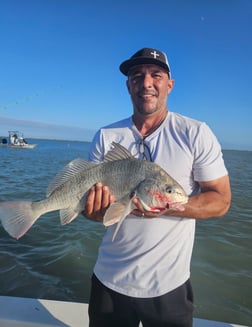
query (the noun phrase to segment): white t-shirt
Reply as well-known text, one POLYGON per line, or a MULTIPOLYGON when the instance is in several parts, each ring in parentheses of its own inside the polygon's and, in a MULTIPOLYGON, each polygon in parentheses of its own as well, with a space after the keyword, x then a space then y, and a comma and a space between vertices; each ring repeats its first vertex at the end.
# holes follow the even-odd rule
MULTIPOLYGON (((94 273, 103 284, 117 292, 134 297, 146 298, 160 296, 182 285, 190 276, 190 264, 195 232, 195 219, 165 216, 149 219, 129 215, 122 224, 113 243, 112 238, 116 225, 108 227, 101 243, 97 260, 94 269, 94 273)), ((89 158, 92 161, 99 162, 103 161, 104 156, 111 147, 112 142, 120 143, 125 147, 137 158, 142 158, 144 150, 145 156, 156 163, 168 172, 177 182, 181 184, 189 196, 199 192, 198 181, 210 181, 226 175, 227 171, 224 164, 220 146, 216 138, 206 124, 169 111, 163 123, 150 135, 144 139, 145 146, 142 145, 143 139, 133 122, 131 117, 102 128, 97 132, 94 138, 89 158)))

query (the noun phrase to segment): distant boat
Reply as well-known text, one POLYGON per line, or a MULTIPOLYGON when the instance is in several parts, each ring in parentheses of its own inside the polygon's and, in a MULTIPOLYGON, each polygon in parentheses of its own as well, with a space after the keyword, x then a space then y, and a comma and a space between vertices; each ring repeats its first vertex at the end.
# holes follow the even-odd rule
POLYGON ((29 144, 26 140, 23 135, 24 134, 19 131, 8 131, 9 135, 8 138, 2 137, 0 139, 0 146, 7 147, 23 149, 32 149, 37 146, 35 145, 37 144, 29 144))

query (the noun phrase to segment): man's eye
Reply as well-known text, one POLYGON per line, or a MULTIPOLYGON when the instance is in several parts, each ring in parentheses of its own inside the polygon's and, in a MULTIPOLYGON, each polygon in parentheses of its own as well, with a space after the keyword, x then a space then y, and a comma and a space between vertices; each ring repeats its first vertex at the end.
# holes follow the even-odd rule
POLYGON ((138 82, 141 78, 142 77, 139 73, 139 75, 135 75, 131 77, 132 84, 133 83, 134 83, 138 82))
POLYGON ((152 76, 155 78, 159 78, 157 79, 162 78, 162 75, 158 73, 157 73, 152 76))
POLYGON ((141 78, 141 74, 136 74, 132 76, 132 79, 137 79, 141 78))

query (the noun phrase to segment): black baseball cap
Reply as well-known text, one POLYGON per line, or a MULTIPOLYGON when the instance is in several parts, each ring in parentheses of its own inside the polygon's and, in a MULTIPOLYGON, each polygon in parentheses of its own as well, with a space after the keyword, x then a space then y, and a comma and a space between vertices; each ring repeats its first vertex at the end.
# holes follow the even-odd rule
POLYGON ((170 68, 167 57, 165 53, 159 50, 151 48, 143 48, 135 53, 131 58, 121 63, 122 64, 118 67, 122 73, 127 76, 129 71, 133 66, 145 64, 154 64, 159 66, 166 70, 168 73, 169 77, 171 77, 171 73, 170 68))

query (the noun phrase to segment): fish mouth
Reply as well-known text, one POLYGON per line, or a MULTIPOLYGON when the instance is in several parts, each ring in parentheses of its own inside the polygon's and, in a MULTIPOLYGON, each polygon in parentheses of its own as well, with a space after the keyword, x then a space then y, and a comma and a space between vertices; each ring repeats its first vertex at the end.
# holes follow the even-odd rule
POLYGON ((139 199, 144 209, 145 210, 151 212, 160 212, 165 210, 167 208, 163 207, 152 207, 148 206, 145 202, 139 199))

